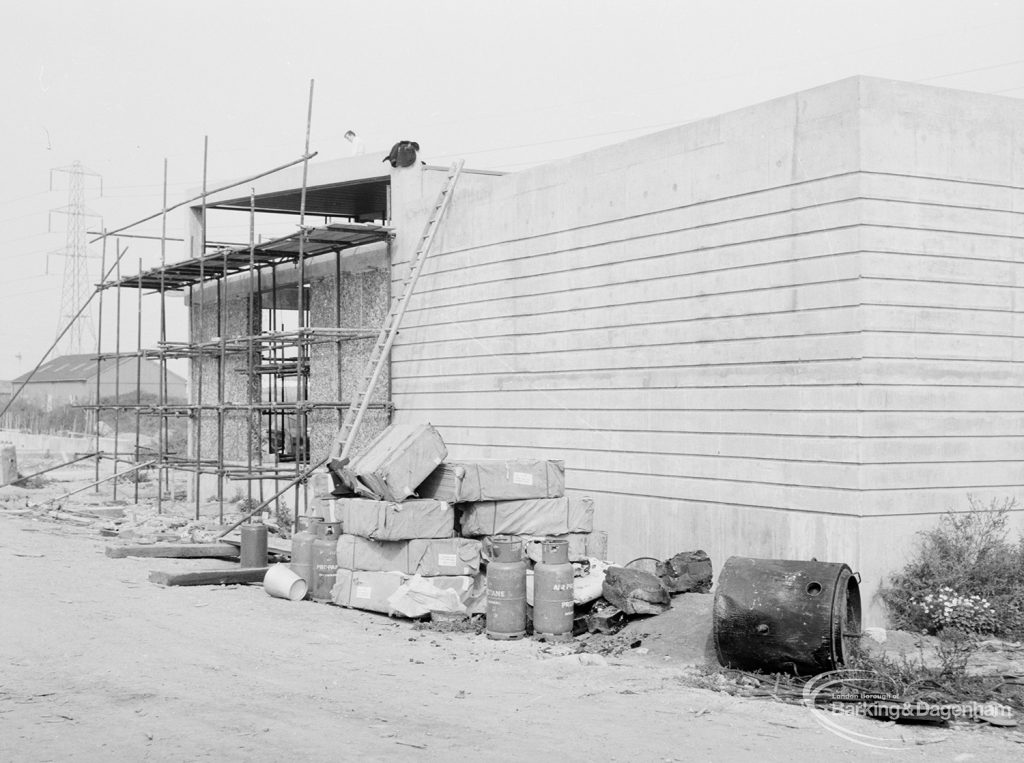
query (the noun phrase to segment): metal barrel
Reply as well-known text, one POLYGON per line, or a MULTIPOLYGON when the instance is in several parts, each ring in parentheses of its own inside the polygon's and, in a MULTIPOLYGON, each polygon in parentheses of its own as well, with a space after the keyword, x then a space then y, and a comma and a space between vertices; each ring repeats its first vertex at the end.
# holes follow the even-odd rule
POLYGON ((847 564, 810 561, 759 559, 734 556, 728 559, 720 573, 714 601, 713 632, 718 659, 723 666, 748 670, 813 675, 840 668, 851 654, 848 645, 859 638, 861 627, 861 602, 858 577, 847 564))
POLYGON ((241 540, 240 557, 240 566, 244 568, 266 567, 268 562, 268 529, 266 525, 260 524, 245 524, 240 527, 241 540))

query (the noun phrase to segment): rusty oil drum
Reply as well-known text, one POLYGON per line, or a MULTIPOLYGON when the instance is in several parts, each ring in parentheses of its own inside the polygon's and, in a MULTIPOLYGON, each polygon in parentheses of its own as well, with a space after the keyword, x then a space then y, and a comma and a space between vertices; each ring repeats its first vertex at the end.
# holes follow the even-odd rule
POLYGON ((858 578, 847 564, 810 561, 759 559, 734 556, 729 558, 720 573, 714 601, 713 632, 718 660, 724 667, 790 673, 805 676, 814 675, 841 667, 850 655, 849 645, 859 638, 861 627, 861 603, 858 578))

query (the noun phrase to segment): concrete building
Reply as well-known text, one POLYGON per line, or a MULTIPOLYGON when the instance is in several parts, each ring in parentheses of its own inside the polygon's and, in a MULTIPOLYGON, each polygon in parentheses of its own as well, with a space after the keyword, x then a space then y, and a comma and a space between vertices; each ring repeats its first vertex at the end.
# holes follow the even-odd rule
MULTIPOLYGON (((145 394, 158 395, 160 391, 160 365, 152 360, 144 358, 139 365, 135 356, 107 357, 98 365, 95 354, 62 355, 45 362, 29 380, 20 394, 19 399, 40 406, 49 411, 64 405, 82 405, 95 403, 97 391, 97 376, 99 376, 99 395, 101 399, 114 397, 119 392, 121 396, 135 395, 137 379, 141 378, 138 388, 145 394)), ((167 397, 181 401, 187 398, 186 379, 168 370, 167 397)), ((17 389, 30 375, 25 374, 10 382, 17 389)))
MULTIPOLYGON (((464 174, 391 355, 390 376, 376 393, 395 422, 432 422, 456 457, 538 456, 565 459, 568 490, 593 496, 616 561, 703 547, 719 566, 731 555, 844 561, 861 572, 869 623, 882 617, 874 596, 882 579, 902 564, 917 532, 934 524, 945 510, 966 508, 966 497, 1024 496, 1024 386, 1024 103, 1016 99, 856 77, 516 173, 464 174)), ((376 322, 410 258, 446 172, 429 164, 384 171, 377 156, 311 167, 308 198, 313 214, 383 222, 392 238, 306 261, 310 325, 363 326, 376 322)), ((350 400, 368 339, 311 356, 312 398, 350 400)), ((255 202, 260 211, 295 211, 299 198, 297 170, 258 181, 255 202)), ((315 454, 326 448, 337 421, 333 411, 311 425, 315 454)), ((228 281, 217 300, 246 299, 252 283, 242 274, 228 281)), ((193 208, 190 229, 194 255, 203 251, 201 210, 193 208)), ((219 194, 208 208, 248 209, 249 199, 219 194)), ((295 265, 275 268, 276 290, 298 283, 295 265)), ((199 292, 213 305, 219 284, 192 293, 194 322, 199 292)), ((238 334, 255 328, 250 312, 231 310, 243 323, 238 334)), ((233 394, 243 395, 245 378, 235 374, 233 394)), ((270 288, 262 276, 257 289, 265 299, 270 288)))

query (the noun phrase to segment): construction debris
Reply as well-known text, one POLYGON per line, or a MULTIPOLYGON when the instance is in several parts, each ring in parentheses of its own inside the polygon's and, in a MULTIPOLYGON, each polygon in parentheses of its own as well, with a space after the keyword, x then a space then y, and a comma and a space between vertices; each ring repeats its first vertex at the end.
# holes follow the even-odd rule
POLYGON ((627 615, 654 615, 662 613, 671 607, 671 598, 668 590, 658 577, 640 570, 612 566, 607 569, 603 586, 603 596, 611 604, 621 610, 627 615))
POLYGON ((707 554, 701 550, 689 552, 679 552, 670 559, 656 564, 656 574, 665 585, 668 591, 673 594, 694 592, 703 593, 710 591, 712 585, 713 569, 711 561, 707 554))

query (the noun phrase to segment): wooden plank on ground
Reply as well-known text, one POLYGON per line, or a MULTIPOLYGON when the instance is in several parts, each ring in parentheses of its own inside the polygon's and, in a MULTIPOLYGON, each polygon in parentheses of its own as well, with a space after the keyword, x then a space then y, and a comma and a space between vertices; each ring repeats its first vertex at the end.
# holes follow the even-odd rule
POLYGON ((199 571, 179 573, 160 571, 152 571, 149 576, 149 581, 159 585, 168 586, 229 585, 262 582, 269 567, 259 567, 255 568, 231 568, 219 570, 199 571))
POLYGON ((187 544, 183 543, 162 543, 158 544, 107 546, 105 555, 112 558, 139 557, 182 558, 239 558, 239 548, 230 544, 220 543, 187 544))

